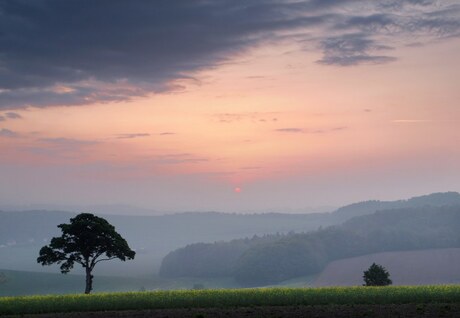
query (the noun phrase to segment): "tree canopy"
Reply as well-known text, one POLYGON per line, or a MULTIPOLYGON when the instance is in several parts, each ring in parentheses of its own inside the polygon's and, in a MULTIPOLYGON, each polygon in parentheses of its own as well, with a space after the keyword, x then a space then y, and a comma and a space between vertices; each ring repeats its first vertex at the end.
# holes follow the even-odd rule
POLYGON ((389 272, 382 266, 375 263, 373 263, 369 268, 368 270, 364 271, 363 280, 364 278, 364 286, 387 286, 392 284, 392 280, 389 278, 390 276, 389 272))
POLYGON ((73 268, 75 263, 79 264, 86 270, 86 284, 85 293, 89 293, 92 289, 92 283, 93 277, 91 273, 97 263, 114 259, 119 259, 123 261, 134 259, 135 253, 128 245, 127 241, 123 238, 107 220, 89 213, 82 213, 70 219, 70 224, 62 224, 58 225, 62 232, 62 236, 52 238, 50 244, 41 248, 37 262, 43 265, 60 264, 60 269, 63 274, 67 273, 73 268))

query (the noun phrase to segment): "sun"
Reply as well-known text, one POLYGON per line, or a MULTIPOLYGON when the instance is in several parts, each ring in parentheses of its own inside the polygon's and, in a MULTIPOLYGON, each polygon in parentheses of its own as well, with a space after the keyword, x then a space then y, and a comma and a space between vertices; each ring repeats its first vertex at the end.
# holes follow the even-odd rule
POLYGON ((235 193, 240 193, 241 192, 241 188, 239 187, 235 187, 234 190, 235 193))

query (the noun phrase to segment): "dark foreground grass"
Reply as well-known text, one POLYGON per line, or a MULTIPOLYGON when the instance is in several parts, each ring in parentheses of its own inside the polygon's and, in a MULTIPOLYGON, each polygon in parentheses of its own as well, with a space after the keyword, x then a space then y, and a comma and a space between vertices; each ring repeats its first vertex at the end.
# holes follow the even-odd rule
POLYGON ((189 290, 121 293, 101 293, 89 295, 36 296, 14 297, 6 297, 0 298, 0 315, 13 315, 47 313, 122 310, 137 310, 175 308, 208 308, 217 307, 221 308, 236 307, 267 306, 329 305, 385 304, 404 304, 415 303, 419 304, 434 303, 460 303, 460 285, 455 285, 442 286, 386 287, 345 287, 323 288, 272 288, 209 290, 189 290))

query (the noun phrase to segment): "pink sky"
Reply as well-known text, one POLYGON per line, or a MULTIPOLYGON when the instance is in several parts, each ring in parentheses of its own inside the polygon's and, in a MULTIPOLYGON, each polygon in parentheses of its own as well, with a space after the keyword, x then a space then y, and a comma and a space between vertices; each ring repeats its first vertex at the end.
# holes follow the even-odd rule
POLYGON ((298 41, 298 34, 320 32, 310 27, 299 27, 278 39, 262 40, 253 45, 226 52, 221 60, 188 72, 186 76, 163 80, 164 89, 154 89, 136 94, 141 84, 131 80, 103 81, 89 78, 79 82, 57 80, 46 88, 35 88, 64 98, 84 87, 111 93, 129 91, 129 98, 116 98, 112 101, 101 100, 93 93, 83 102, 76 103, 43 98, 39 106, 30 101, 23 105, 3 103, 0 110, 0 200, 5 204, 104 204, 121 203, 167 211, 195 210, 246 211, 270 209, 279 211, 326 205, 335 206, 365 199, 397 199, 431 192, 460 190, 460 89, 460 37, 440 37, 435 34, 419 34, 415 42, 409 34, 370 34, 390 48, 392 59, 348 65, 317 63, 327 56, 316 45, 298 41))

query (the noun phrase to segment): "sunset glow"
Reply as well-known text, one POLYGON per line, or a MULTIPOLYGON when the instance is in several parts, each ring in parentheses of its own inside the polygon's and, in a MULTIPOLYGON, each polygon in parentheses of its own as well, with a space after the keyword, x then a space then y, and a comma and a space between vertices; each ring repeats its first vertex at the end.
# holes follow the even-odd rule
MULTIPOLYGON (((3 83, 12 76, 13 69, 1 70, 0 99, 0 198, 6 203, 100 204, 114 202, 175 211, 187 208, 238 211, 262 209, 268 206, 298 208, 330 204, 335 205, 370 197, 382 199, 397 198, 433 191, 454 190, 460 188, 460 106, 460 74, 459 5, 451 1, 441 1, 443 8, 401 4, 400 12, 409 16, 413 6, 422 12, 451 10, 450 14, 438 19, 458 21, 453 30, 420 29, 415 39, 403 26, 393 33, 390 26, 373 29, 364 25, 350 25, 346 35, 334 28, 334 36, 323 35, 332 28, 328 21, 261 31, 247 34, 243 42, 204 60, 205 53, 189 52, 191 66, 175 69, 161 52, 152 51, 152 64, 158 55, 170 70, 160 70, 168 75, 144 74, 141 66, 135 65, 124 75, 110 75, 118 69, 108 61, 106 71, 77 79, 67 76, 53 78, 47 87, 40 84, 11 87, 3 83), (325 45, 340 36, 352 46, 352 34, 374 41, 377 53, 356 48, 349 63, 332 56, 325 45), (243 201, 234 202, 228 192, 230 186, 235 194, 242 192, 240 185, 247 187, 243 201), (363 54, 369 57, 367 61, 357 59, 363 54)), ((305 10, 303 17, 331 12, 348 21, 347 12, 357 5, 352 1, 349 5, 305 10)), ((151 49, 140 41, 136 49, 126 40, 126 52, 151 49)), ((50 66, 72 56, 49 57, 50 66)), ((376 9, 369 2, 365 16, 372 16, 376 9)), ((181 66, 180 56, 172 54, 171 61, 181 66)), ((0 57, 3 66, 14 62, 0 57)), ((393 17, 394 11, 388 6, 388 16, 393 17)), ((296 13, 286 9, 293 19, 296 13)))

